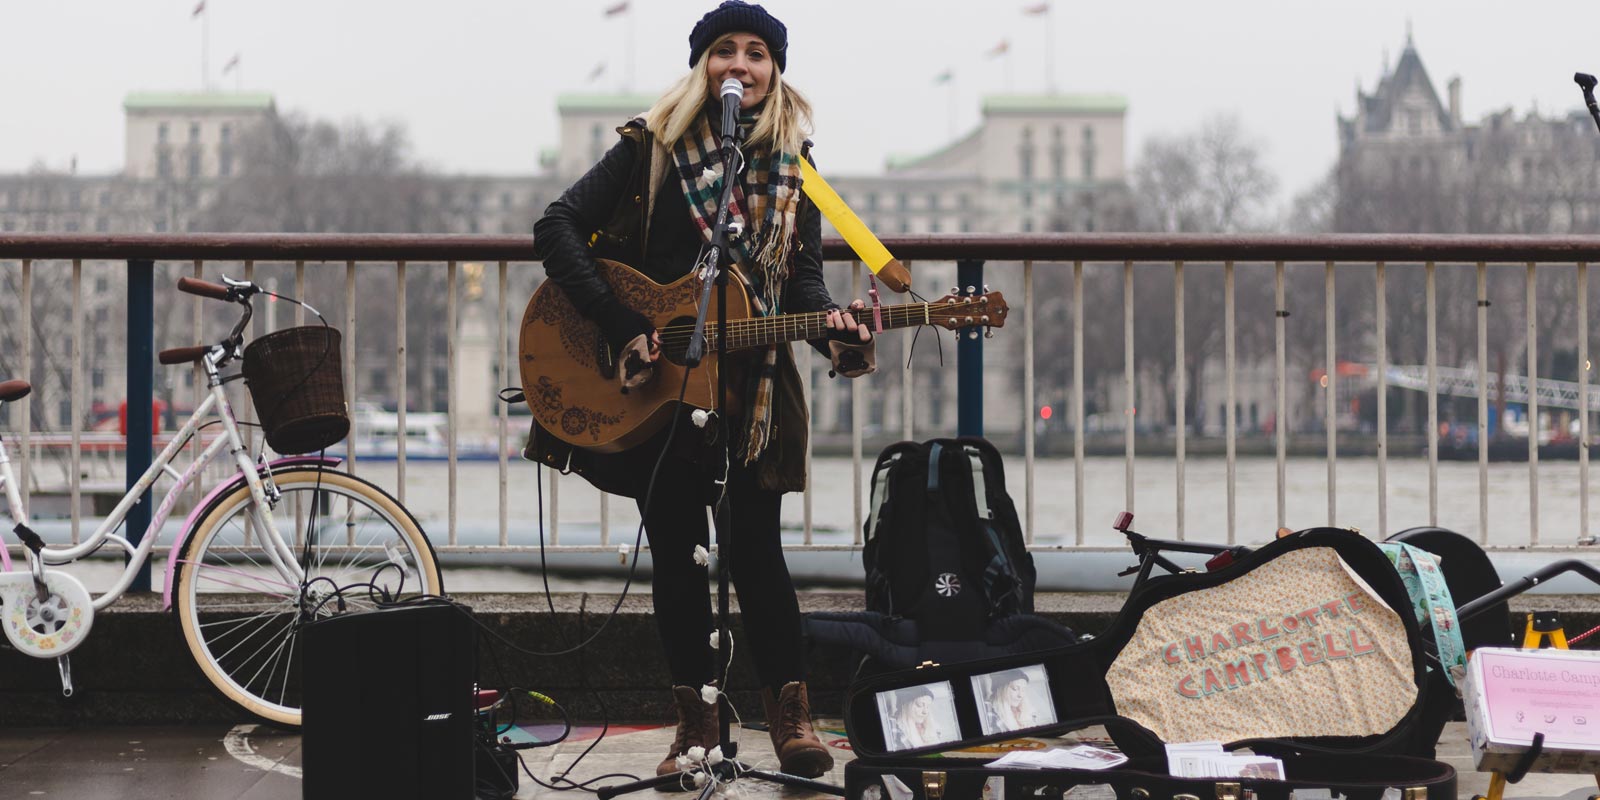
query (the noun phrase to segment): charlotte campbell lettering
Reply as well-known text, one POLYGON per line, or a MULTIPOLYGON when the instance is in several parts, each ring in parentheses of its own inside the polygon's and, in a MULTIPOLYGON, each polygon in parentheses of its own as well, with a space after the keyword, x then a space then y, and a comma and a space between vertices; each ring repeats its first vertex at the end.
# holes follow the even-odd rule
POLYGON ((1489 670, 1493 678, 1531 681, 1573 683, 1600 687, 1600 676, 1592 673, 1581 673, 1564 670, 1555 670, 1526 667, 1520 668, 1501 665, 1495 665, 1489 670))
POLYGON ((1362 627, 1349 625, 1346 620, 1369 609, 1367 597, 1358 591, 1280 618, 1261 618, 1251 622, 1241 622, 1224 629, 1192 635, 1161 647, 1162 660, 1174 666, 1210 660, 1217 662, 1194 669, 1178 679, 1174 687, 1178 694, 1191 699, 1200 699, 1216 693, 1234 690, 1306 667, 1362 656, 1376 651, 1376 645, 1362 627))

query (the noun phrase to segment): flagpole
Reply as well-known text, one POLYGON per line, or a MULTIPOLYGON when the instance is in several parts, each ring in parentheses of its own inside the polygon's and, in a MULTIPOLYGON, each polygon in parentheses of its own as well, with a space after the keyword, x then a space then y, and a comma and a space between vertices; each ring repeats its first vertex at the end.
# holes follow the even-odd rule
POLYGON ((1046 41, 1046 46, 1045 50, 1047 87, 1048 93, 1053 95, 1057 92, 1056 75, 1054 70, 1053 45, 1054 39, 1053 6, 1046 6, 1044 14, 1046 41))
POLYGON ((957 113, 958 109, 957 96, 955 88, 955 82, 953 73, 948 81, 949 133, 949 137, 953 142, 956 136, 957 130, 957 113))
POLYGON ((209 74, 209 9, 202 3, 200 8, 202 27, 202 90, 210 91, 209 74))

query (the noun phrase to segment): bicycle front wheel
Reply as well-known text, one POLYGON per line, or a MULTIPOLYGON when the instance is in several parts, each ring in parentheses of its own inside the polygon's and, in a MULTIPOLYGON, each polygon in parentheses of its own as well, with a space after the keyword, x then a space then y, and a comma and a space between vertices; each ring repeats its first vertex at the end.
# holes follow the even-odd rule
POLYGON ((267 554, 268 536, 247 487, 242 487, 213 502, 181 549, 174 589, 174 603, 182 635, 202 674, 225 698, 256 717, 283 727, 299 727, 302 656, 298 635, 305 623, 335 614, 374 609, 380 600, 442 594, 442 581, 433 548, 413 518, 396 500, 374 485, 345 473, 319 469, 291 468, 272 476, 281 495, 271 510, 276 529, 288 540, 307 575, 297 586, 275 567, 267 554))

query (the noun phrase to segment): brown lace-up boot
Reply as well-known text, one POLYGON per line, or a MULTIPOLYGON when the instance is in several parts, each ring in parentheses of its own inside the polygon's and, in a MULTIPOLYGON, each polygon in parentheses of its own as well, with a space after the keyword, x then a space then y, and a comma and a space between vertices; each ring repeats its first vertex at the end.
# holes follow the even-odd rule
MULTIPOLYGON (((678 772, 677 757, 687 752, 689 748, 697 746, 709 749, 718 745, 719 735, 718 703, 705 704, 698 689, 685 686, 674 686, 672 692, 678 716, 677 728, 671 751, 658 766, 656 774, 662 776, 678 772)), ((670 785, 657 788, 666 791, 683 790, 687 787, 670 785)))
POLYGON ((779 760, 781 772, 807 778, 818 778, 833 768, 833 760, 826 747, 820 742, 813 729, 806 683, 797 681, 785 684, 776 698, 770 688, 763 689, 762 698, 770 737, 779 760))

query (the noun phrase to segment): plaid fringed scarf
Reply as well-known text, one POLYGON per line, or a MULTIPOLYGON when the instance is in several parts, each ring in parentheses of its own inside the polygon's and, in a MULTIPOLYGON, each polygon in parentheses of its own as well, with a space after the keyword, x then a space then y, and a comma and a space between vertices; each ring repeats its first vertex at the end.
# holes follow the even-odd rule
MULTIPOLYGON (((765 150, 748 153, 745 179, 734 185, 730 218, 745 232, 730 243, 758 316, 778 315, 797 237, 797 213, 802 182, 797 153, 765 150)), ((698 129, 673 145, 673 162, 693 218, 706 242, 711 240, 722 187, 717 138, 708 117, 702 117, 698 129)), ((765 448, 771 435, 772 397, 777 358, 777 346, 769 347, 751 376, 748 397, 749 425, 739 453, 743 464, 752 464, 765 448)), ((742 115, 741 126, 752 126, 755 118, 742 115)))

